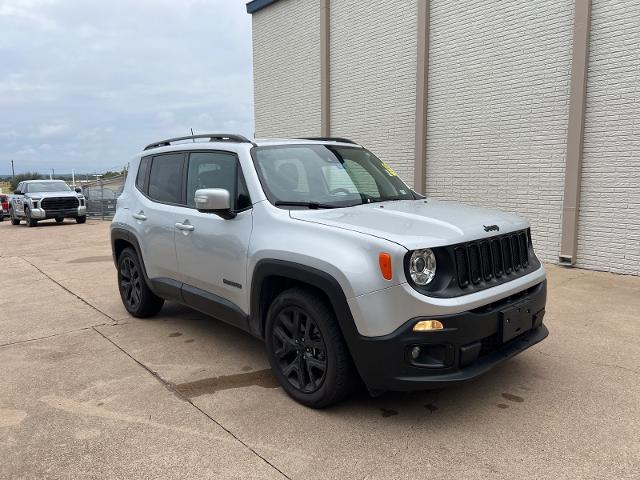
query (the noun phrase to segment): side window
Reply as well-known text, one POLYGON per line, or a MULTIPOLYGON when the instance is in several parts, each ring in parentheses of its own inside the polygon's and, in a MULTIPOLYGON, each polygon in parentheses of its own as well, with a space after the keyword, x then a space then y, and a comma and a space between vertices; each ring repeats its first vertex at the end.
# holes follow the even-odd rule
POLYGON ((243 209, 250 205, 250 201, 243 178, 238 174, 239 168, 236 156, 230 153, 212 152, 194 152, 190 154, 187 176, 187 206, 195 207, 194 199, 196 190, 204 188, 221 188, 229 190, 234 209, 243 209))
POLYGON ((148 185, 147 186, 149 175, 149 169, 151 161, 151 157, 145 157, 141 159, 136 179, 136 185, 138 189, 142 192, 146 193, 148 185))
POLYGON ((168 203, 182 203, 181 190, 182 166, 184 157, 184 153, 173 153, 153 157, 151 164, 148 189, 148 195, 151 199, 168 203))

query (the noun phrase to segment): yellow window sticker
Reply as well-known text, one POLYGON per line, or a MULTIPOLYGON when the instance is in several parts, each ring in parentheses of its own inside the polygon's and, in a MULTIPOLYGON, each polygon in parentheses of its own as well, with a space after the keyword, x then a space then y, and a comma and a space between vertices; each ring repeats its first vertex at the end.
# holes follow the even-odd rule
POLYGON ((382 162, 383 167, 386 169, 390 176, 397 176, 397 175, 393 169, 384 162, 382 162))

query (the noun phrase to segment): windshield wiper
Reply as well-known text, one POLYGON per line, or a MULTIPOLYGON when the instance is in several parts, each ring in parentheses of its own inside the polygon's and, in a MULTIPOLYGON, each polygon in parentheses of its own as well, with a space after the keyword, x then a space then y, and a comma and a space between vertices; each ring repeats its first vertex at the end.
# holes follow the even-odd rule
POLYGON ((310 209, 324 209, 339 208, 335 205, 316 202, 287 201, 277 201, 273 204, 276 206, 293 206, 306 207, 310 209))

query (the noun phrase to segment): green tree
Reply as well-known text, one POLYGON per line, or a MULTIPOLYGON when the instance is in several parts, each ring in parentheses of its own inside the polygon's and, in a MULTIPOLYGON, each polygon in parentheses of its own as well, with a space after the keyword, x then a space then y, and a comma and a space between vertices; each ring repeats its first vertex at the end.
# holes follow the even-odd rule
POLYGON ((102 174, 102 178, 104 179, 109 178, 120 176, 126 174, 126 169, 124 169, 120 171, 111 171, 109 170, 102 174))
POLYGON ((14 177, 10 180, 11 187, 14 191, 18 184, 23 181, 28 180, 36 180, 43 179, 43 176, 36 172, 24 172, 26 173, 19 174, 14 177))

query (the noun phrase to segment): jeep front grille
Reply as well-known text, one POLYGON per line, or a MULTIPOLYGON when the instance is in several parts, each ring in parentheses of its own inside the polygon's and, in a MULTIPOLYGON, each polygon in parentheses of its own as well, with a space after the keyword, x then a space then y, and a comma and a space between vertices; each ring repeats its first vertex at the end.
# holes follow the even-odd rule
POLYGON ((455 266, 456 277, 459 288, 463 290, 477 290, 508 281, 531 271, 531 258, 529 230, 520 231, 452 246, 455 266))
POLYGON ((79 205, 79 201, 77 197, 48 197, 43 199, 40 203, 42 208, 46 211, 61 211, 77 209, 79 205))

